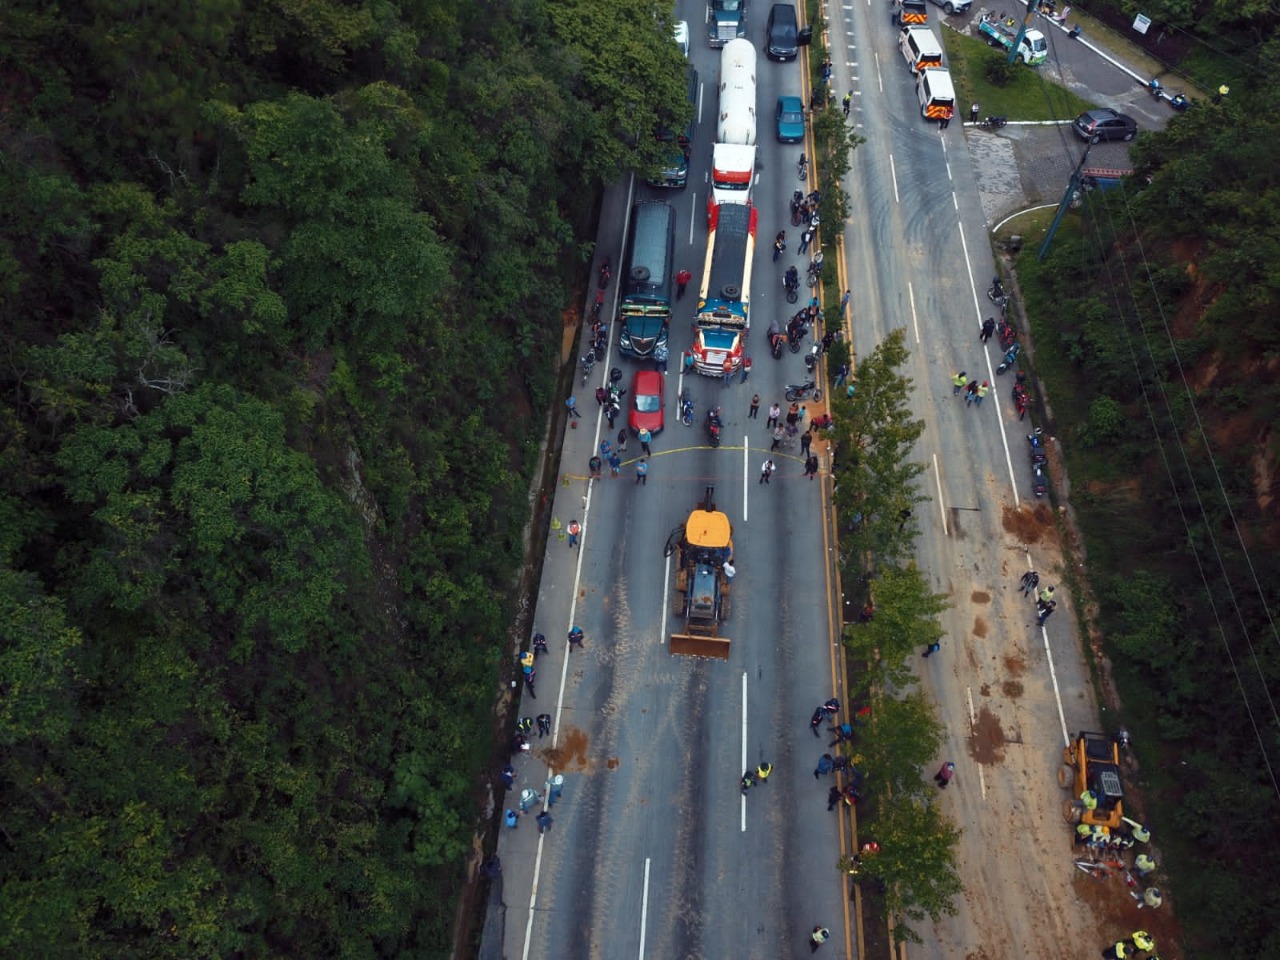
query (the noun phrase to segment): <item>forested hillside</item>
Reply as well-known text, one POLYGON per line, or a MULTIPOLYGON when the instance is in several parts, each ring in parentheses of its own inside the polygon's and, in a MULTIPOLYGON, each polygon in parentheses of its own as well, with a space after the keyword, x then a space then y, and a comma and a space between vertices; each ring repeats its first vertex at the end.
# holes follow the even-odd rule
POLYGON ((0 418, 0 954, 14 958, 432 957, 446 954, 458 881, 480 813, 479 770, 489 759, 495 667, 504 647, 536 453, 559 365, 563 317, 590 249, 583 243, 598 185, 628 166, 652 166, 654 119, 688 110, 667 4, 587 0, 300 0, 170 0, 166 2, 9 0, 0 16, 0 320, 0 418))
POLYGON ((1109 657, 1143 772, 1144 807, 1154 817, 1176 912, 1187 928, 1186 955, 1209 958, 1280 957, 1280 913, 1274 895, 1275 851, 1280 848, 1280 633, 1277 629, 1280 529, 1280 323, 1280 171, 1274 156, 1280 137, 1279 86, 1270 67, 1280 55, 1280 43, 1238 47, 1255 69, 1220 104, 1202 103, 1171 119, 1166 133, 1140 137, 1133 150, 1135 174, 1120 190, 1093 194, 1043 265, 1024 253, 1017 262, 1032 318, 1038 372, 1044 375, 1057 434, 1071 475, 1071 502, 1085 532, 1086 577, 1099 605, 1085 611, 1098 649, 1109 657))

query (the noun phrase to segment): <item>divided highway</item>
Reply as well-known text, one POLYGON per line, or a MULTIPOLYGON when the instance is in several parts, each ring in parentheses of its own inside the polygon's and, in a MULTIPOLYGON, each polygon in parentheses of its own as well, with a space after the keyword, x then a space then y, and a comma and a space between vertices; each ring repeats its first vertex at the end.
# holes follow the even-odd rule
MULTIPOLYGON (((553 713, 555 733, 515 760, 517 787, 498 802, 514 808, 524 786, 541 791, 550 768, 566 777, 550 833, 540 837, 531 814, 502 836, 503 879, 496 887, 482 958, 799 957, 815 923, 832 929, 822 957, 853 957, 852 904, 833 864, 849 840, 847 820, 825 810, 828 779, 814 780, 814 764, 828 746, 807 728, 812 709, 835 692, 836 598, 823 502, 830 489, 825 448, 819 480, 805 478, 798 450, 771 454, 766 409, 805 376, 801 354, 770 358, 763 331, 793 313, 782 297, 782 270, 805 265, 788 209, 802 147, 776 144, 771 120, 778 94, 808 95, 799 64, 758 61, 759 144, 754 199, 761 214, 751 286, 751 378, 731 384, 679 372, 702 273, 719 55, 706 46, 702 7, 683 0, 676 15, 689 21, 701 90, 688 189, 676 192, 636 185, 607 194, 599 244, 620 271, 626 216, 635 199, 662 199, 677 208, 676 266, 695 275, 672 320, 665 430, 654 438, 647 484, 634 482, 639 443, 632 439, 621 478, 587 482, 587 461, 601 440, 617 438, 591 401, 599 378, 618 365, 628 389, 636 364, 612 355, 576 397, 585 417, 566 437, 554 514, 562 526, 577 518, 585 528, 580 550, 551 540, 534 625, 549 637, 552 653, 538 661, 538 700, 525 699, 521 714, 553 713), (727 663, 670 656, 672 572, 663 546, 709 485, 735 528, 734 608, 723 632, 733 640, 727 663), (773 776, 742 800, 738 777, 763 760, 775 765, 773 776), (710 405, 723 407, 723 446, 709 448, 703 420, 710 405), (694 426, 678 422, 680 389, 696 399, 694 426), (563 636, 574 622, 586 632, 585 649, 566 652, 563 636), (772 455, 780 467, 769 486, 758 482, 762 462, 772 455), (784 228, 789 250, 772 263, 772 237, 784 228), (746 416, 754 393, 762 398, 758 421, 746 416)), ((1065 734, 1095 716, 1086 668, 1065 612, 1040 631, 1014 585, 1030 559, 1054 583, 1049 558, 1027 554, 1029 524, 1011 516, 1029 488, 1025 446, 1008 400, 1009 381, 995 376, 996 353, 977 342, 993 265, 961 125, 942 132, 922 120, 883 2, 830 7, 836 99, 852 88, 859 131, 869 141, 857 150, 849 183, 855 213, 844 235, 844 260, 853 294, 853 347, 864 354, 896 326, 908 329, 916 414, 928 424, 916 457, 926 464, 918 562, 951 602, 941 655, 922 662, 922 682, 943 716, 958 777, 941 802, 963 829, 961 865, 968 889, 958 917, 931 932, 913 957, 1049 956, 1093 942, 1057 851, 1069 843, 1053 778, 1065 734), (976 410, 951 397, 949 377, 959 368, 997 388, 976 410)), ((753 4, 748 38, 761 50, 767 4, 753 4)), ((824 229, 828 261, 838 250, 824 229)))

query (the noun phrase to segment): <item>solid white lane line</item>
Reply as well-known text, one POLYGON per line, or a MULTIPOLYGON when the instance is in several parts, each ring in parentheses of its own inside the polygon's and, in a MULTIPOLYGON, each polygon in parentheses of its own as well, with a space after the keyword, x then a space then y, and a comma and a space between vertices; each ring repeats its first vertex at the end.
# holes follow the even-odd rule
POLYGON ((750 473, 749 468, 749 436, 744 436, 743 455, 743 523, 747 523, 749 510, 749 477, 750 473))
POLYGON ((938 502, 944 535, 949 535, 946 511, 941 482, 940 467, 936 452, 933 457, 935 480, 938 498, 938 502))
MULTIPOLYGON (((997 400, 993 405, 996 411, 997 421, 1006 459, 1006 464, 1013 494, 1015 510, 1021 506, 1009 445, 1008 438, 1000 408, 998 391, 993 388, 997 400)), ((974 277, 974 266, 969 251, 962 222, 959 223, 959 230, 963 254, 969 274, 973 301, 979 331, 983 321, 983 312, 976 283, 974 277)), ((989 346, 984 346, 983 350, 989 374, 988 383, 994 383, 996 379, 991 361, 989 346)))
POLYGON ((650 858, 646 858, 644 864, 644 877, 641 908, 640 927, 640 941, 638 954, 639 960, 644 960, 646 943, 647 913, 650 873, 650 858))
POLYGON ((915 334, 915 341, 918 346, 921 342, 921 340, 918 322, 918 317, 914 300, 913 284, 908 280, 908 288, 910 308, 915 334))
POLYGON ((900 198, 897 180, 896 177, 896 167, 893 156, 891 153, 889 156, 891 179, 893 186, 895 202, 900 202, 900 198))
MULTIPOLYGON (((741 755, 741 767, 742 771, 747 771, 747 674, 745 670, 742 675, 742 732, 741 755)), ((746 831, 746 794, 743 793, 741 801, 741 833, 746 831)))

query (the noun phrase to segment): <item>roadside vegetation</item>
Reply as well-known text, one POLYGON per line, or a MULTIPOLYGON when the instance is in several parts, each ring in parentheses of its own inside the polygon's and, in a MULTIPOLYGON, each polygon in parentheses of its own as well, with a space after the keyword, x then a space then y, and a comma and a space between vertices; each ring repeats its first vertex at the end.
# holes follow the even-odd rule
MULTIPOLYGON (((923 942, 911 925, 952 914, 963 887, 954 861, 959 829, 939 810, 926 770, 937 758, 944 730, 931 704, 912 688, 916 680, 910 666, 929 643, 942 637, 938 617, 945 607, 945 597, 933 594, 910 558, 917 531, 912 508, 924 500, 914 483, 925 467, 908 459, 924 423, 911 418, 907 403, 912 383, 899 372, 908 357, 904 330, 895 330, 865 358, 854 358, 850 344, 842 339, 832 345, 825 360, 828 406, 834 421, 831 433, 835 511, 840 530, 840 570, 847 594, 858 598, 855 609, 873 601, 877 612, 867 623, 844 627, 843 641, 851 664, 845 694, 846 704, 867 706, 855 724, 855 742, 844 749, 865 782, 857 808, 855 850, 841 857, 835 867, 856 882, 891 924, 896 941, 923 942), (846 384, 835 383, 836 371, 848 362, 856 367, 846 384), (856 850, 871 841, 879 848, 875 854, 860 855, 856 850)), ((823 225, 843 225, 853 212, 841 185, 850 170, 852 151, 864 141, 845 118, 837 97, 828 96, 812 118, 823 225)), ((828 53, 825 24, 816 0, 810 0, 806 18, 814 27, 810 53, 811 89, 822 90, 821 65, 828 53)), ((828 329, 842 330, 838 276, 833 254, 824 267, 822 303, 828 329)), ((874 928, 868 935, 872 945, 879 939, 874 928)))
POLYGON ((556 0, 476 7, 462 3, 132 4, 106 0, 61 6, 18 0, 7 5, 0 54, 7 92, 0 141, 0 310, 4 331, 0 455, 0 953, 9 958, 444 957, 453 949, 457 900, 485 810, 485 768, 493 769, 495 670, 512 647, 509 627, 538 450, 560 367, 564 314, 583 269, 598 187, 627 168, 656 169, 664 151, 648 134, 658 119, 677 129, 688 119, 684 60, 670 38, 670 4, 556 0))
POLYGON ((844 629, 843 641, 851 664, 847 695, 850 703, 869 706, 856 723, 851 763, 867 777, 857 809, 859 847, 872 840, 880 847, 877 853, 846 856, 838 865, 862 884, 864 894, 881 895, 897 941, 922 942, 911 924, 952 914, 962 886, 955 862, 958 829, 939 809, 929 776, 943 740, 943 728, 931 704, 916 689, 915 666, 923 649, 943 636, 938 618, 947 605, 945 596, 934 594, 910 557, 918 530, 912 508, 924 501, 914 482, 925 467, 908 459, 924 425, 910 414, 911 381, 899 372, 908 357, 904 330, 896 329, 858 364, 854 394, 834 388, 831 397, 834 501, 840 532, 840 571, 846 592, 858 597, 864 613, 844 629))
MULTIPOLYGON (((1280 909, 1271 893, 1274 850, 1280 848, 1280 723, 1274 705, 1280 680, 1275 664, 1280 511, 1276 467, 1280 460, 1280 383, 1276 360, 1280 281, 1274 269, 1280 246, 1274 152, 1280 129, 1273 103, 1280 87, 1266 70, 1219 105, 1199 104, 1171 119, 1167 131, 1145 135, 1133 146, 1134 175, 1116 190, 1092 193, 1066 221, 1044 263, 1029 243, 1013 264, 1031 323, 1035 369, 1051 402, 1052 419, 1042 423, 1058 439, 1071 482, 1071 505, 1084 537, 1085 576, 1097 608, 1087 608, 1090 639, 1101 648, 1142 770, 1140 784, 1180 922, 1187 928, 1186 955, 1209 960, 1280 955, 1280 909)), ((1255 51, 1260 63, 1276 53, 1274 38, 1255 51)))

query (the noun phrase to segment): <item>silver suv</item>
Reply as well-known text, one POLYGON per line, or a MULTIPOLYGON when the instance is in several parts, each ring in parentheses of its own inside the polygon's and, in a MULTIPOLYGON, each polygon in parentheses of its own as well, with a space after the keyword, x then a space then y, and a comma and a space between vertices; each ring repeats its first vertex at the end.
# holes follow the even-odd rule
POLYGON ((948 15, 967 12, 970 8, 972 4, 972 0, 932 0, 936 5, 942 7, 948 15))

